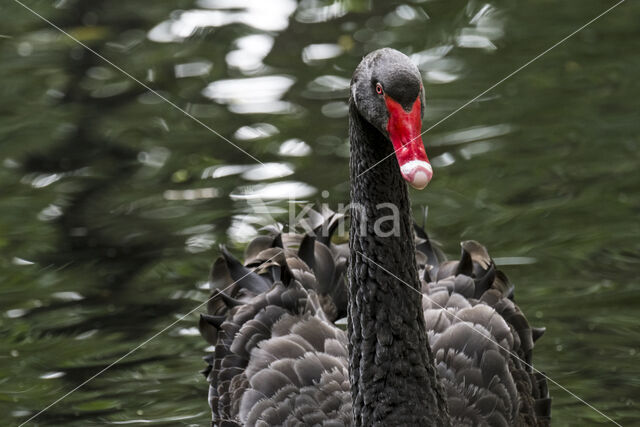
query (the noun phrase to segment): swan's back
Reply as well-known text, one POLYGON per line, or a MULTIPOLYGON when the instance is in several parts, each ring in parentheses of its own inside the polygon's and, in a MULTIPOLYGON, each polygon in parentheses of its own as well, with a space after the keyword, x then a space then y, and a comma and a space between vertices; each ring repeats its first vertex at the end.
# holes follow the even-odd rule
MULTIPOLYGON (((200 332, 215 349, 205 373, 210 384, 209 397, 214 426, 243 425, 305 425, 340 426, 352 424, 347 334, 333 322, 346 316, 347 305, 345 275, 348 262, 347 246, 331 244, 330 234, 324 238, 274 232, 268 236, 260 236, 250 243, 245 254, 245 266, 226 252, 214 264, 210 278, 213 294, 208 306, 209 315, 203 315, 200 322, 200 332)), ((549 424, 550 402, 544 377, 534 373, 531 366, 533 343, 542 332, 532 328, 513 301, 513 290, 505 275, 495 267, 483 246, 473 241, 464 242, 461 261, 442 262, 442 255, 432 247, 424 231, 417 228, 416 260, 422 278, 423 308, 430 342, 441 384, 445 393, 453 425, 545 425, 549 424)), ((338 218, 329 214, 321 219, 330 231, 338 218)))
POLYGON ((543 333, 544 329, 531 328, 527 320, 513 300, 513 287, 504 273, 498 270, 484 247, 475 241, 463 242, 461 260, 439 263, 439 253, 432 248, 424 231, 416 227, 418 267, 422 278, 423 308, 427 330, 440 381, 445 390, 453 425, 481 425, 502 426, 525 425, 548 425, 550 421, 550 401, 545 377, 533 371, 532 356, 534 343, 543 333))
MULTIPOLYGON (((245 266, 225 251, 213 266, 210 279, 213 294, 208 306, 208 315, 201 316, 200 331, 209 343, 215 346, 214 354, 208 357, 209 366, 204 372, 210 384, 209 399, 215 425, 304 425, 343 426, 351 423, 351 404, 346 333, 334 325, 333 321, 346 315, 347 295, 344 280, 347 263, 347 247, 333 245, 326 239, 317 239, 310 235, 282 234, 276 233, 254 239, 247 248, 245 266)), ((320 226, 337 224, 338 217, 332 214, 323 219, 320 226)))

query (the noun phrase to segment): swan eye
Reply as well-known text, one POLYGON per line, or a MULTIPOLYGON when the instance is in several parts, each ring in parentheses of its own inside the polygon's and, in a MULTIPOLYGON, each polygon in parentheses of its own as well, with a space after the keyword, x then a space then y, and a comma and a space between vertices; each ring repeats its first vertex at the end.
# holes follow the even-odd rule
POLYGON ((383 89, 380 83, 377 83, 376 86, 376 92, 379 94, 383 94, 383 89))

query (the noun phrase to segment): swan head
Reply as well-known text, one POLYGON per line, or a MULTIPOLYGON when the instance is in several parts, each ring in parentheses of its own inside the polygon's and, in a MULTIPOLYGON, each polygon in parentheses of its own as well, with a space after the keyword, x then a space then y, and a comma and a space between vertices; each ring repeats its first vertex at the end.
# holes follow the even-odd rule
POLYGON ((366 55, 356 69, 351 82, 351 100, 360 114, 389 140, 393 147, 403 178, 414 188, 423 189, 432 178, 433 171, 428 159, 421 136, 422 121, 424 114, 424 90, 420 73, 418 69, 407 56, 396 50, 388 48, 382 48, 366 55))

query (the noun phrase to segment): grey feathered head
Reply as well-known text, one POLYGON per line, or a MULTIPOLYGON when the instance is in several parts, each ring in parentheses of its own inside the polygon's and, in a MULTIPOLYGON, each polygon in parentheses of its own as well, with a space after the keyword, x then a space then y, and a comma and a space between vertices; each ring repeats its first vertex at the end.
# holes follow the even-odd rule
POLYGON ((428 160, 420 134, 424 112, 425 95, 419 70, 407 56, 396 50, 384 47, 365 56, 354 72, 351 83, 351 100, 362 117, 390 140, 393 145, 403 177, 415 188, 423 189, 432 177, 433 172, 428 160))

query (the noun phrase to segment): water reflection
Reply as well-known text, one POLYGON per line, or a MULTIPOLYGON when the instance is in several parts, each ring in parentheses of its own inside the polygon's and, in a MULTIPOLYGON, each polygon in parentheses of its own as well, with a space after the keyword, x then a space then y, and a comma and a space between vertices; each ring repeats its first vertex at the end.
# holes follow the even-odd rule
POLYGON ((233 42, 235 49, 230 51, 225 58, 226 62, 230 67, 239 69, 246 74, 252 74, 261 69, 264 65, 262 61, 272 49, 274 42, 274 38, 266 34, 251 34, 237 39, 233 42))
MULTIPOLYGON (((277 178, 281 178, 294 174, 293 165, 288 163, 267 162, 255 165, 228 165, 212 166, 205 169, 201 175, 203 179, 210 178, 215 179, 240 174, 243 179, 250 181, 262 181, 277 178)), ((298 147, 298 151, 302 150, 298 147)))
POLYGON ((308 156, 312 151, 310 146, 305 142, 297 138, 293 138, 285 141, 281 144, 278 150, 278 154, 283 156, 296 157, 301 157, 308 156))
POLYGON ((267 123, 257 123, 252 125, 246 125, 238 128, 234 134, 234 138, 240 140, 254 140, 266 138, 274 135, 280 132, 278 130, 274 125, 267 123))
POLYGON ((240 174, 249 169, 253 167, 253 165, 221 165, 219 166, 210 166, 204 170, 201 176, 202 179, 211 178, 219 178, 227 176, 232 175, 240 174))
POLYGON ((450 83, 458 79, 459 77, 458 75, 450 73, 446 71, 434 70, 430 70, 425 75, 425 80, 430 83, 439 84, 450 83))
POLYGON ((431 162, 435 169, 436 168, 442 168, 450 165, 454 163, 455 163, 455 159, 451 153, 447 152, 446 152, 442 154, 431 158, 431 162))
POLYGON ((202 188, 182 190, 166 190, 163 195, 166 200, 189 200, 208 199, 215 198, 220 196, 220 190, 211 186, 206 188, 202 188))
POLYGON ((498 125, 484 126, 476 126, 466 129, 458 130, 444 134, 434 135, 430 137, 429 144, 433 146, 456 145, 484 139, 495 138, 509 134, 512 130, 511 125, 505 124, 496 124, 498 125))
MULTIPOLYGON (((30 16, 9 7, 1 19, 0 72, 5 113, 0 116, 1 183, 0 222, 0 348, 6 349, 0 371, 0 420, 12 426, 100 370, 207 298, 204 280, 220 243, 239 254, 248 240, 278 221, 287 221, 290 200, 326 200, 334 205, 348 200, 348 155, 346 108, 351 71, 366 51, 389 45, 410 55, 422 72, 427 93, 426 126, 435 123, 549 46, 602 10, 597 2, 587 1, 580 9, 560 3, 541 9, 535 3, 513 6, 502 2, 375 2, 318 0, 241 1, 203 0, 176 4, 133 1, 112 7, 108 1, 40 3, 37 7, 46 16, 264 162, 258 165, 110 67, 30 16)), ((635 420, 634 383, 640 341, 633 303, 638 294, 637 158, 637 57, 625 55, 626 66, 619 66, 620 53, 635 50, 632 21, 612 13, 604 30, 596 25, 530 68, 430 131, 424 139, 437 176, 426 192, 412 192, 413 206, 430 205, 428 227, 450 255, 460 251, 455 241, 473 238, 487 243, 516 284, 517 297, 536 326, 548 326, 535 360, 552 376, 626 425, 635 420)), ((201 425, 207 424, 206 387, 198 374, 205 345, 195 335, 193 317, 152 341, 120 364, 41 416, 42 425, 128 424, 201 425)), ((595 422, 593 417, 569 396, 553 389, 556 424, 595 422)))
POLYGON ((335 102, 331 102, 323 105, 321 109, 322 114, 327 117, 335 119, 342 118, 346 118, 348 115, 348 106, 347 102, 341 101, 337 101, 335 102))
POLYGON ((282 181, 277 183, 242 186, 230 194, 231 200, 245 200, 249 199, 262 200, 292 200, 303 199, 311 196, 318 192, 316 188, 303 182, 291 181, 282 181))
POLYGON ((240 1, 224 0, 199 0, 198 5, 203 8, 215 10, 191 10, 174 13, 173 19, 162 22, 149 31, 148 37, 153 41, 162 43, 171 42, 180 42, 191 36, 201 29, 209 27, 220 27, 236 23, 246 25, 262 31, 281 31, 287 28, 289 15, 295 10, 296 4, 294 0, 278 0, 267 2, 256 0, 244 0, 240 1))
POLYGON ((213 65, 210 61, 197 61, 193 62, 174 65, 174 71, 176 78, 183 78, 190 77, 205 76, 209 74, 213 65))
POLYGON ((44 374, 43 374, 38 378, 45 379, 53 379, 60 378, 66 375, 64 374, 66 373, 57 371, 58 372, 48 372, 44 374))
POLYGON ((474 156, 483 154, 496 149, 496 143, 491 141, 481 141, 464 147, 459 150, 460 155, 466 160, 470 160, 474 156))
POLYGON ((312 65, 316 62, 329 59, 334 58, 340 55, 343 51, 342 47, 337 44, 313 44, 305 47, 302 52, 302 58, 304 63, 312 65))
POLYGON ((348 95, 350 83, 350 79, 339 76, 331 75, 323 75, 316 78, 307 84, 307 89, 304 93, 304 96, 311 99, 345 99, 348 95))
POLYGON ((51 204, 38 213, 37 218, 42 221, 52 221, 60 217, 63 213, 62 208, 54 204, 51 204))
POLYGON ((251 181, 262 181, 277 178, 282 178, 293 174, 294 172, 292 164, 282 163, 265 163, 260 165, 252 167, 242 173, 242 178, 251 181))
POLYGON ((301 23, 310 24, 330 21, 342 17, 347 13, 346 2, 337 0, 322 1, 314 0, 302 0, 295 15, 296 20, 301 23))
POLYGON ((216 242, 216 238, 214 234, 210 233, 203 233, 191 236, 186 240, 185 244, 187 252, 192 253, 198 253, 206 251, 210 249, 214 246, 216 242))
POLYGON ((296 82, 293 77, 285 75, 271 75, 251 78, 218 80, 209 84, 202 92, 204 96, 220 103, 228 105, 231 112, 242 114, 255 114, 260 113, 283 114, 294 112, 299 108, 290 102, 281 101, 282 96, 296 82))
POLYGON ((411 54, 411 58, 416 64, 420 69, 424 69, 427 65, 431 65, 431 63, 444 57, 452 50, 454 46, 449 44, 450 45, 444 45, 433 47, 411 54))
POLYGON ((496 50, 497 48, 493 42, 502 37, 504 33, 502 19, 501 20, 502 13, 490 4, 485 4, 473 17, 470 21, 471 26, 467 27, 461 29, 459 34, 456 38, 457 46, 465 48, 478 48, 488 50, 496 50))

